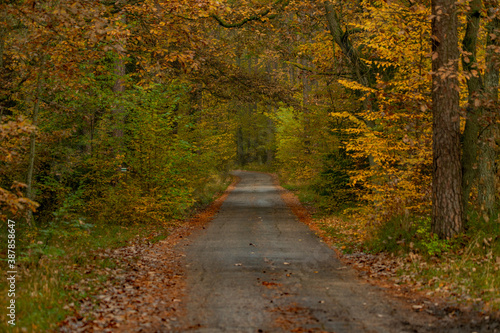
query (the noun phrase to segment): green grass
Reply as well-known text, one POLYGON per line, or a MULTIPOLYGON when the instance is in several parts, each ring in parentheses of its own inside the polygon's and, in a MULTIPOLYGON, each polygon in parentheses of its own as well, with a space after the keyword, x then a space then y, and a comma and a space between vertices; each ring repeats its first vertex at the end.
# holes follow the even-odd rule
POLYGON ((415 218, 394 219, 376 227, 363 224, 360 220, 330 216, 316 219, 316 222, 328 237, 333 240, 334 245, 345 253, 359 251, 375 253, 393 253, 395 258, 399 258, 399 270, 394 282, 400 284, 407 284, 425 292, 429 296, 437 296, 444 297, 455 303, 480 311, 500 311, 500 258, 498 221, 487 223, 483 221, 479 223, 472 222, 467 232, 451 240, 441 240, 430 233, 430 220, 426 218, 415 218))
POLYGON ((457 252, 447 252, 439 257, 425 258, 417 257, 400 269, 397 283, 410 283, 425 291, 428 296, 445 296, 454 302, 468 306, 480 311, 500 311, 500 264, 492 254, 484 256, 470 249, 457 252))
POLYGON ((197 190, 195 193, 197 200, 193 208, 196 209, 201 209, 207 206, 214 201, 214 199, 222 194, 226 189, 232 181, 232 177, 225 174, 221 174, 212 176, 210 180, 205 184, 203 184, 203 187, 197 190))
MULTIPOLYGON (((115 268, 118 263, 108 258, 101 258, 95 255, 103 249, 109 249, 123 247, 133 240, 140 238, 154 243, 168 236, 168 230, 165 225, 138 225, 126 226, 101 225, 84 232, 74 231, 54 234, 47 243, 42 234, 34 238, 33 244, 22 244, 22 236, 29 233, 25 230, 20 230, 18 242, 23 247, 19 250, 18 259, 16 290, 16 328, 8 328, 3 320, 0 330, 8 332, 41 332, 52 331, 56 329, 56 325, 70 314, 69 310, 64 309, 66 305, 72 303, 78 304, 79 300, 91 295, 98 285, 106 280, 106 276, 92 272, 84 274, 85 267, 92 266, 103 268, 115 268), (71 288, 80 283, 83 278, 89 282, 85 288, 71 288)), ((7 294, 7 285, 4 279, 0 282, 0 291, 3 295, 7 294)), ((7 306, 7 297, 1 297, 0 306, 7 306)), ((2 269, 6 270, 6 261, 1 261, 2 269)), ((5 239, 5 232, 1 237, 5 239)))
POLYGON ((328 198, 321 198, 308 185, 284 184, 282 186, 294 192, 303 203, 313 208, 315 221, 336 247, 346 253, 360 251, 372 253, 392 253, 396 258, 400 258, 401 266, 395 281, 402 284, 409 284, 426 292, 430 296, 443 296, 454 302, 483 311, 500 311, 500 222, 497 214, 486 220, 477 214, 470 214, 467 231, 451 240, 441 240, 431 233, 431 217, 406 216, 394 218, 381 224, 368 224, 362 219, 357 219, 355 213, 345 216, 341 210, 325 209, 324 205, 328 203, 328 198))

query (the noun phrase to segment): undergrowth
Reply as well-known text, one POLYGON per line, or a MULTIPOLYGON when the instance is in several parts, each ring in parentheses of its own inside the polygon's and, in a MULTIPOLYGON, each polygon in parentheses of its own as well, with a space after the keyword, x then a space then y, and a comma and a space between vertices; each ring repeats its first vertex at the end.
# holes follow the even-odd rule
POLYGON ((324 205, 328 203, 329 198, 322 198, 308 185, 284 184, 284 187, 296 193, 301 201, 312 209, 314 220, 330 243, 345 254, 360 253, 375 255, 382 253, 390 254, 389 258, 396 258, 398 266, 397 276, 393 278, 395 283, 411 285, 431 296, 440 296, 458 304, 487 312, 500 310, 500 221, 497 214, 486 220, 477 214, 469 214, 468 227, 464 233, 452 239, 442 240, 431 232, 431 219, 427 216, 404 216, 394 218, 384 223, 373 223, 347 209, 324 209, 324 205))
MULTIPOLYGON (((99 255, 104 250, 117 248, 144 242, 155 243, 167 237, 172 229, 182 222, 173 220, 162 223, 133 223, 126 225, 117 224, 112 221, 97 221, 93 223, 84 218, 67 212, 74 211, 74 205, 60 207, 51 224, 40 228, 23 227, 20 220, 16 229, 16 327, 8 327, 5 319, 0 326, 0 331, 13 332, 44 332, 57 330, 57 324, 68 316, 73 305, 77 308, 80 301, 93 293, 119 263, 99 255), (85 289, 72 287, 80 283, 84 279, 91 282, 85 289), (74 219, 67 219, 62 217, 74 216, 74 219), (85 269, 92 266, 99 269, 85 269)), ((213 181, 199 194, 199 202, 196 207, 200 209, 213 201, 229 184, 229 178, 223 180, 213 181)), ((7 280, 3 279, 0 283, 0 293, 5 296, 8 292, 7 280)), ((3 223, 0 233, 1 243, 6 244, 7 228, 3 223)), ((0 307, 5 309, 9 300, 7 297, 0 297, 0 307)), ((7 261, 3 259, 0 263, 0 268, 7 272, 7 261)), ((7 257, 6 246, 0 250, 1 258, 7 257)), ((79 202, 76 206, 81 208, 83 203, 79 202)))
MULTIPOLYGON (((168 235, 168 225, 133 225, 129 226, 103 225, 97 225, 86 229, 66 228, 48 233, 38 232, 32 243, 22 244, 28 235, 36 231, 19 229, 18 242, 20 249, 17 254, 16 305, 16 327, 8 329, 3 321, 5 331, 18 332, 30 331, 39 332, 51 331, 57 328, 56 324, 64 319, 70 313, 64 308, 71 303, 78 304, 78 301, 93 293, 92 287, 82 293, 82 290, 73 290, 71 286, 79 283, 82 278, 89 279, 95 278, 102 283, 107 277, 103 275, 95 276, 94 271, 84 275, 79 267, 90 265, 102 268, 114 268, 116 263, 99 257, 94 254, 106 249, 122 247, 132 242, 141 241, 157 242, 168 235)), ((0 282, 0 292, 6 296, 8 287, 5 281, 0 282)), ((1 308, 7 307, 7 297, 0 299, 1 308)), ((6 271, 6 261, 1 261, 2 269, 6 271)), ((6 239, 6 234, 2 232, 2 239, 6 239)))
POLYGON ((498 220, 487 221, 471 218, 468 231, 450 240, 441 240, 431 233, 430 218, 416 217, 395 218, 382 225, 369 225, 356 218, 341 218, 329 216, 316 221, 335 245, 345 253, 360 252, 375 254, 382 253, 390 253, 399 258, 399 269, 394 281, 399 284, 411 285, 431 296, 439 296, 444 297, 455 303, 481 311, 500 311, 500 231, 498 220))
POLYGON ((249 171, 261 172, 270 173, 275 172, 275 166, 271 164, 265 164, 253 162, 254 163, 250 163, 243 165, 245 166, 240 166, 240 168, 249 171))

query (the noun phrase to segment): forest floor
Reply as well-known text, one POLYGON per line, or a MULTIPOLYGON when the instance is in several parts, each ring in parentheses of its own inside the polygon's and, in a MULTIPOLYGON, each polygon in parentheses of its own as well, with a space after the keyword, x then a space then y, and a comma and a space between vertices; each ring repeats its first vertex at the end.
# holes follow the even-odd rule
POLYGON ((389 258, 358 254, 348 257, 337 253, 315 234, 322 235, 321 231, 295 196, 277 185, 271 176, 262 173, 236 172, 242 182, 230 186, 229 190, 205 211, 177 229, 167 238, 155 244, 140 240, 126 247, 94 254, 114 260, 118 263, 107 281, 94 296, 89 296, 78 304, 67 305, 73 314, 61 323, 60 330, 64 332, 179 332, 183 331, 204 332, 493 332, 500 331, 499 318, 450 305, 446 299, 430 298, 402 285, 396 286, 382 274, 391 270, 389 258))

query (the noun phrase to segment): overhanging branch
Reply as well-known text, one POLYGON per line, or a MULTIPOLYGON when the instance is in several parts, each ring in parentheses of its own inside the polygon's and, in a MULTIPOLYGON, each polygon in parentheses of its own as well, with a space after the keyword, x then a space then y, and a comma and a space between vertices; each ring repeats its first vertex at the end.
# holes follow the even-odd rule
POLYGON ((211 17, 218 22, 218 24, 225 28, 236 28, 241 27, 247 23, 253 21, 261 21, 265 17, 272 19, 276 17, 276 14, 270 15, 269 14, 272 10, 276 10, 285 8, 291 0, 277 0, 271 7, 262 11, 261 12, 246 18, 240 21, 241 22, 232 23, 224 21, 222 18, 215 14, 211 14, 210 17, 211 17))
POLYGON ((339 75, 333 72, 319 72, 316 70, 314 68, 305 66, 299 63, 289 61, 285 61, 285 63, 289 64, 299 69, 310 72, 316 75, 323 75, 328 76, 339 75))

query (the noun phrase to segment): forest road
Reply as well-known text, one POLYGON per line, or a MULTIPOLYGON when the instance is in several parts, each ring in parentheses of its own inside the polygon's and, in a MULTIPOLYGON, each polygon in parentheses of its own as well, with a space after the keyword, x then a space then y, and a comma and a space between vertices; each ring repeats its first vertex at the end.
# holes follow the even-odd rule
POLYGON ((326 245, 305 225, 296 218, 280 196, 280 188, 274 185, 271 176, 262 173, 235 171, 235 175, 241 178, 235 189, 231 192, 212 222, 190 240, 189 244, 185 245, 187 280, 186 314, 175 332, 362 332, 443 332, 432 325, 434 321, 424 314, 413 311, 399 301, 386 296, 381 289, 361 281, 352 270, 338 260, 335 252, 326 245))

